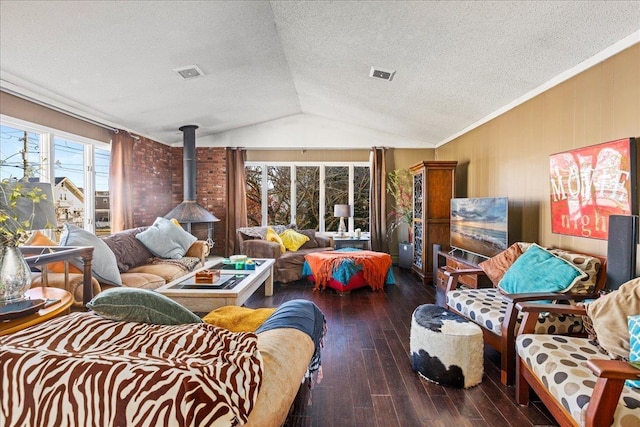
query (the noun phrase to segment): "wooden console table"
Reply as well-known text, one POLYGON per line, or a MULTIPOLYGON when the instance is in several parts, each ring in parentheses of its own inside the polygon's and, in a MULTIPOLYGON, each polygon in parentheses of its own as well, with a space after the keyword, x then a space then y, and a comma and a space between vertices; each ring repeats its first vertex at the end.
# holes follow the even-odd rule
MULTIPOLYGON (((20 249, 24 256, 27 263, 30 267, 44 266, 49 263, 60 261, 68 261, 74 258, 81 258, 84 264, 83 273, 83 307, 93 298, 93 292, 91 270, 94 248, 90 246, 84 247, 46 246, 21 246, 20 249)), ((43 286, 47 286, 46 277, 47 271, 45 266, 43 270, 43 286)), ((65 283, 68 284, 68 265, 65 272, 65 283)))

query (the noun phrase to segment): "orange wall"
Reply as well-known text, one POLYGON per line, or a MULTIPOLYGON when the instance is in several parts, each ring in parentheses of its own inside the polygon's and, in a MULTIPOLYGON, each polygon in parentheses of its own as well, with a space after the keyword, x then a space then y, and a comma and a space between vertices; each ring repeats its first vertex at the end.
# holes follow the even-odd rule
POLYGON ((549 174, 549 154, 623 138, 640 136, 640 44, 637 44, 545 92, 485 124, 436 149, 436 160, 457 160, 460 165, 456 174, 458 197, 508 196, 515 236, 522 240, 602 255, 606 254, 606 241, 551 233, 549 174))

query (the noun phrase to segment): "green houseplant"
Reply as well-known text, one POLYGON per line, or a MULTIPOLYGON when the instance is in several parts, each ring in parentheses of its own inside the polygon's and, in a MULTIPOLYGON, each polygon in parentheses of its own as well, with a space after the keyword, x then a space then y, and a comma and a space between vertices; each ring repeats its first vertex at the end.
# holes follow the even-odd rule
POLYGON ((47 183, 32 182, 9 179, 3 179, 0 183, 0 304, 21 300, 31 284, 31 271, 17 245, 26 241, 30 230, 49 228, 55 223, 55 213, 53 207, 51 185, 47 183))
POLYGON ((408 241, 411 242, 412 238, 411 226, 413 218, 413 200, 412 196, 413 190, 413 182, 411 172, 406 169, 397 169, 387 174, 387 192, 395 199, 395 206, 393 210, 389 212, 387 217, 388 223, 387 236, 388 240, 401 224, 408 224, 408 241))

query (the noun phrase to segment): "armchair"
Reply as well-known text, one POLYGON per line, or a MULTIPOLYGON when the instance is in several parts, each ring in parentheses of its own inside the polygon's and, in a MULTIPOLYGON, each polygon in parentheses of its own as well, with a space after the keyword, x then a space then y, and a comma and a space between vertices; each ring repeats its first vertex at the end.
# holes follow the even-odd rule
POLYGON ((592 427, 640 425, 640 415, 637 408, 640 403, 640 390, 625 385, 625 380, 640 378, 640 370, 622 360, 613 360, 606 354, 600 351, 599 347, 587 338, 532 334, 541 313, 547 312, 577 315, 586 315, 585 307, 553 304, 518 303, 516 308, 524 314, 523 319, 515 345, 517 354, 516 401, 522 405, 528 405, 530 388, 535 392, 561 426, 583 426, 592 427), (538 350, 542 347, 554 349, 543 353, 538 350))
MULTIPOLYGON (((606 280, 606 257, 573 253, 559 249, 554 249, 549 252, 568 261, 586 273, 587 277, 580 286, 568 293, 531 292, 512 294, 503 294, 497 287, 497 282, 492 288, 470 289, 458 287, 460 275, 485 275, 485 271, 481 268, 450 271, 443 272, 447 279, 445 294, 448 309, 476 323, 482 327, 484 342, 496 350, 501 354, 501 382, 506 385, 513 384, 515 377, 515 335, 522 317, 515 306, 519 303, 538 300, 574 301, 593 297, 604 287, 606 280)), ((583 328, 581 318, 563 313, 540 316, 535 327, 536 333, 576 334, 582 332, 583 328)), ((524 243, 516 243, 524 252, 532 244, 524 243)))

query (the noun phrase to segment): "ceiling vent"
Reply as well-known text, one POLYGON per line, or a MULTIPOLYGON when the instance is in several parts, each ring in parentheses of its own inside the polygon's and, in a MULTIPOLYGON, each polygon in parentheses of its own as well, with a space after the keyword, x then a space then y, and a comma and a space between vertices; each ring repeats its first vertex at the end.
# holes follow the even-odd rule
POLYGON ((384 79, 382 80, 392 81, 395 75, 396 71, 390 70, 386 70, 379 67, 372 66, 370 72, 369 76, 375 78, 384 79))
POLYGON ((205 75, 200 68, 196 65, 191 65, 189 66, 177 68, 173 70, 182 78, 186 80, 198 77, 205 75))

